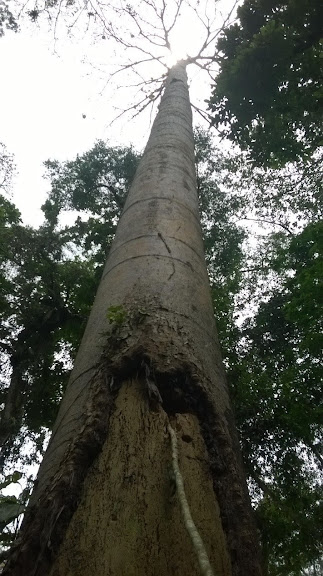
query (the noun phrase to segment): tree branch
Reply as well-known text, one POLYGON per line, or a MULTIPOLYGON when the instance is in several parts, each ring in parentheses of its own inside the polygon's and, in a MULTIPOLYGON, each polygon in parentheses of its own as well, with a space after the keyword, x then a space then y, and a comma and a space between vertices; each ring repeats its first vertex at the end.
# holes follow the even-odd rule
POLYGON ((273 225, 282 227, 289 235, 293 235, 293 233, 288 227, 288 226, 279 222, 274 221, 266 219, 256 218, 250 218, 244 217, 246 218, 240 218, 238 221, 246 220, 247 221, 262 222, 273 225))

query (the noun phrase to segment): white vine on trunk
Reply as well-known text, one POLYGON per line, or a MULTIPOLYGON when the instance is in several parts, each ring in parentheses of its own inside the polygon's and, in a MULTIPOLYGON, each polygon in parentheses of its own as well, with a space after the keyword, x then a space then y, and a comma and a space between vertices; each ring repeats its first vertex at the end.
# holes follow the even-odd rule
POLYGON ((198 560, 202 576, 214 576, 213 570, 210 564, 208 556, 202 539, 196 527, 191 514, 185 492, 183 479, 179 465, 177 439, 176 433, 169 422, 167 429, 170 435, 172 451, 172 463, 176 486, 185 525, 191 539, 198 558, 198 560))

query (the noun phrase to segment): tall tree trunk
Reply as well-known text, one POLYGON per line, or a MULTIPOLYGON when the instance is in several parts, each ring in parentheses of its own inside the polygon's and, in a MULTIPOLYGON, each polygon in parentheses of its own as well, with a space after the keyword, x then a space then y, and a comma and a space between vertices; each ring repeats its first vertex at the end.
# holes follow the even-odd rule
POLYGON ((260 574, 257 540, 245 483, 241 469, 239 451, 219 350, 204 256, 197 201, 191 115, 185 67, 180 63, 170 71, 158 114, 123 212, 83 339, 69 385, 65 394, 17 545, 5 570, 6 575, 78 576, 107 575, 166 576, 199 574, 199 566, 194 547, 186 530, 177 492, 173 493, 172 459, 176 461, 169 430, 175 430, 178 443, 179 462, 189 506, 215 574, 249 576, 260 574))

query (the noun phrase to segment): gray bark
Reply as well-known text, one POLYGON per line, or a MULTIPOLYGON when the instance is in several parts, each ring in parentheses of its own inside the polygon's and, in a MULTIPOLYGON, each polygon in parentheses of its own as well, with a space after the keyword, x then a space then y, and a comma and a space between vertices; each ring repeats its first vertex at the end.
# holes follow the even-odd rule
MULTIPOLYGON (((147 398, 157 389, 155 396, 157 410, 162 399, 164 417, 175 418, 178 413, 196 415, 209 458, 208 466, 234 574, 249 576, 260 574, 256 536, 241 466, 238 446, 219 349, 204 255, 197 200, 191 113, 185 67, 180 63, 170 71, 160 106, 146 149, 127 199, 80 348, 72 375, 61 405, 50 443, 40 469, 29 512, 26 516, 20 539, 4 574, 46 574, 64 536, 71 516, 78 505, 80 491, 91 464, 109 437, 109 428, 114 429, 115 401, 124 382, 139 375, 147 383, 147 398), (114 324, 108 321, 107 313, 112 307, 119 307, 120 317, 114 324)), ((58 569, 50 574, 65 574, 58 569)), ((218 573, 230 574, 227 570, 218 573)))

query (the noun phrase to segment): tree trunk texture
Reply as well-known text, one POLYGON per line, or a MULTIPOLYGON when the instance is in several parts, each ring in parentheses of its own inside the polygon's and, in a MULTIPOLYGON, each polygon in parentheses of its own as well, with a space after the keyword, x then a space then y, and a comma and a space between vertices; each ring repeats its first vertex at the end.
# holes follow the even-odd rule
MULTIPOLYGON (((66 536, 49 575, 91 576, 95 574, 136 576, 141 575, 182 575, 199 574, 199 568, 195 552, 184 524, 171 475, 169 438, 167 432, 168 416, 164 410, 152 411, 145 400, 145 381, 132 380, 124 383, 116 400, 115 410, 110 420, 108 439, 85 481, 82 499, 70 523, 66 536)), ((199 530, 206 546, 211 564, 219 568, 219 574, 231 575, 231 566, 221 522, 219 510, 208 468, 208 457, 197 418, 192 414, 176 414, 171 418, 172 426, 178 431, 180 447, 180 467, 185 480, 185 488, 191 507, 192 516, 199 520, 199 530)))
POLYGON ((239 450, 220 354, 205 263, 197 200, 191 113, 185 68, 180 62, 169 73, 158 113, 144 154, 126 202, 76 361, 41 468, 19 539, 3 574, 15 576, 65 576, 110 575, 175 576, 199 574, 198 563, 180 511, 177 493, 173 494, 172 451, 167 428, 169 422, 175 430, 179 445, 179 460, 191 513, 204 542, 214 573, 220 576, 252 576, 260 574, 257 536, 241 466, 239 450))

